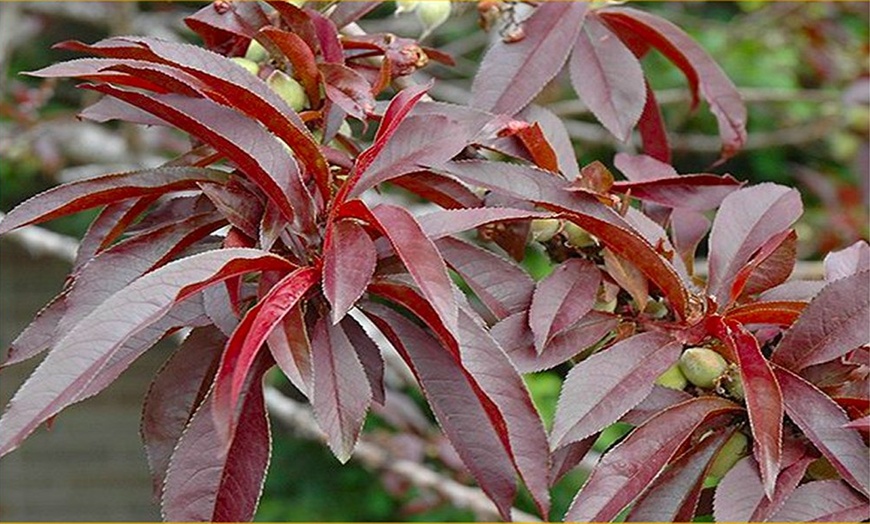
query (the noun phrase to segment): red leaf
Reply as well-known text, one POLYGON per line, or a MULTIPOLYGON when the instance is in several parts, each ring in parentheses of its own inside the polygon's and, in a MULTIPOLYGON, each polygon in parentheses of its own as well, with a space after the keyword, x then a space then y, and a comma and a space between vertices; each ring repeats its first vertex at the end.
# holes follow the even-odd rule
POLYGON ((292 265, 280 257, 251 249, 225 249, 198 254, 166 265, 138 279, 105 301, 60 339, 55 348, 19 390, 10 402, 0 422, 0 455, 4 455, 16 447, 40 424, 74 401, 94 377, 133 335, 157 321, 176 304, 211 284, 253 271, 291 269, 292 265), (144 303, 140 297, 148 295, 149 300, 144 303))
POLYGON ((670 461, 681 447, 704 422, 712 416, 740 410, 739 406, 723 399, 714 397, 698 397, 672 407, 660 413, 635 430, 622 442, 603 457, 573 502, 564 519, 572 521, 609 521, 636 498, 670 461))
POLYGON ((299 304, 288 312, 268 337, 267 341, 270 351, 278 366, 294 386, 307 397, 311 399, 311 383, 312 379, 311 362, 311 348, 304 316, 303 304, 299 304))
POLYGON ((630 138, 632 130, 640 118, 646 101, 646 85, 640 63, 631 51, 593 14, 586 18, 580 31, 569 62, 569 69, 572 83, 578 95, 602 124, 607 129, 621 141, 626 142, 630 138))
POLYGON ((656 180, 678 178, 680 175, 671 164, 648 155, 642 154, 631 154, 623 152, 619 152, 614 157, 614 166, 631 182, 651 182, 656 180))
POLYGON ((155 197, 147 196, 136 199, 128 199, 105 206, 100 213, 89 226, 87 231, 79 244, 76 259, 71 270, 71 274, 77 273, 98 253, 106 248, 119 237, 124 230, 146 210, 151 206, 155 197))
POLYGON ((604 261, 605 270, 615 282, 629 293, 634 301, 637 311, 643 311, 645 308, 649 299, 648 281, 635 265, 630 262, 616 255, 609 248, 603 248, 602 253, 604 261))
POLYGON ((654 482, 633 507, 625 520, 629 522, 635 521, 658 522, 691 522, 694 516, 709 463, 733 431, 721 431, 707 437, 671 463, 668 469, 659 477, 654 482))
POLYGON ((418 222, 429 238, 436 240, 446 236, 476 228, 493 222, 541 218, 553 218, 554 214, 545 212, 499 207, 479 207, 473 208, 434 211, 418 217, 418 222))
POLYGON ((514 313, 527 310, 530 304, 535 283, 524 270, 511 261, 475 245, 450 237, 437 239, 436 245, 448 266, 459 274, 475 294, 493 315, 496 319, 502 319, 514 313))
POLYGON ((361 18, 379 6, 382 2, 374 1, 359 1, 355 2, 338 3, 333 10, 329 13, 329 17, 337 28, 341 28, 361 18))
POLYGON ((631 8, 619 7, 599 9, 599 16, 620 35, 627 33, 634 37, 638 36, 657 49, 682 70, 688 81, 696 102, 699 91, 710 106, 710 110, 716 117, 723 145, 720 160, 730 158, 746 143, 746 109, 736 88, 721 69, 699 45, 689 36, 674 24, 657 16, 631 8))
POLYGON ((530 167, 510 164, 475 161, 450 162, 441 169, 473 185, 484 187, 517 198, 531 201, 545 208, 565 213, 566 217, 599 238, 614 252, 633 262, 665 295, 678 316, 685 319, 688 302, 688 293, 679 276, 670 264, 639 234, 624 219, 588 194, 564 191, 566 182, 547 173, 530 167))
POLYGON ((57 330, 58 323, 62 320, 66 312, 66 292, 61 292, 40 310, 28 326, 13 340, 5 357, 0 365, 0 369, 29 359, 52 347, 59 334, 57 330))
POLYGON ((724 199, 714 220, 709 240, 709 265, 708 294, 715 297, 720 307, 728 304, 731 297, 729 289, 734 279, 740 270, 761 247, 771 238, 789 228, 803 212, 799 193, 793 189, 768 183, 758 185, 741 189, 731 194, 724 199))
POLYGON ((797 235, 793 229, 783 232, 773 237, 760 248, 758 253, 737 273, 731 286, 730 294, 732 303, 739 298, 760 293, 785 282, 791 274, 795 264, 797 235))
POLYGON ((355 351, 366 373, 371 388, 373 401, 382 406, 385 402, 384 369, 384 361, 379 348, 354 317, 347 315, 339 324, 355 351))
POLYGON ((94 207, 110 204, 130 198, 161 194, 197 188, 197 182, 212 183, 222 183, 226 181, 226 174, 220 171, 186 167, 162 168, 108 175, 90 179, 72 182, 50 189, 20 204, 10 211, 0 222, 0 235, 25 225, 39 223, 94 207))
POLYGON ((262 377, 271 362, 261 358, 260 363, 251 374, 246 384, 243 404, 240 411, 239 430, 228 447, 218 438, 221 430, 216 424, 212 411, 214 405, 211 396, 206 397, 189 423, 172 456, 167 474, 162 505, 163 517, 168 521, 247 521, 253 518, 261 492, 270 456, 271 439, 263 395, 262 377))
POLYGON ((642 425, 656 414, 677 404, 693 398, 692 395, 682 390, 677 390, 661 386, 656 384, 652 388, 648 396, 623 416, 620 421, 636 426, 642 425))
POLYGON ((711 223, 702 213, 685 209, 674 209, 671 214, 671 236, 673 245, 690 274, 694 274, 694 263, 697 246, 710 229, 711 223))
POLYGON ((754 302, 730 310, 726 313, 725 318, 745 325, 754 324, 762 324, 777 325, 787 327, 792 325, 798 318, 806 306, 806 303, 795 301, 770 301, 768 302, 754 302))
POLYGON ((295 74, 304 88, 307 96, 313 107, 317 107, 321 99, 320 84, 320 74, 314 54, 311 48, 299 35, 272 27, 265 27, 261 29, 260 34, 273 43, 287 58, 292 65, 295 74))
POLYGON ((870 343, 870 324, 866 321, 870 315, 870 272, 865 271, 832 282, 826 285, 808 305, 774 351, 772 361, 779 365, 797 372, 809 366, 832 360, 858 347, 870 343))
POLYGON ((564 332, 591 310, 595 302, 600 281, 600 272, 592 263, 576 258, 572 258, 559 265, 550 275, 537 283, 529 310, 529 324, 534 337, 534 343, 537 353, 541 354, 549 342, 557 335, 564 332))
POLYGON ((558 159, 554 150, 548 141, 541 128, 537 123, 533 125, 519 129, 514 135, 524 146, 531 156, 533 162, 541 168, 555 173, 559 171, 558 159))
POLYGON ((486 407, 478 395, 476 385, 461 365, 434 338, 399 314, 381 305, 371 304, 364 308, 365 312, 402 355, 414 373, 440 425, 464 463, 486 494, 492 499, 504 519, 510 519, 510 511, 517 489, 511 460, 500 439, 499 432, 505 430, 492 426, 486 407))
POLYGON ((212 327, 194 329, 173 355, 161 368, 150 386, 144 402, 140 429, 152 477, 152 488, 156 501, 161 497, 171 456, 196 408, 201 404, 209 389, 227 338, 218 330, 212 327))
POLYGON ((866 495, 870 492, 870 463, 867 459, 867 448, 858 432, 854 429, 842 427, 849 423, 849 419, 841 408, 825 394, 801 378, 782 368, 776 368, 775 373, 783 392, 786 413, 793 421, 850 485, 866 495))
POLYGON ((569 444, 553 452, 551 462, 549 482, 551 487, 555 485, 562 478, 579 464, 585 457, 596 441, 599 435, 595 434, 579 442, 569 444))
POLYGON ((644 108, 637 126, 642 142, 644 153, 655 159, 665 163, 671 163, 671 153, 666 130, 664 120, 653 91, 647 82, 646 87, 646 102, 644 108))
POLYGON ((311 340, 312 348, 313 384, 311 401, 318 424, 327 436, 327 442, 337 459, 344 464, 350 458, 372 399, 372 391, 365 371, 350 341, 341 327, 334 325, 322 316, 315 325, 311 340))
POLYGON ((365 78, 355 71, 341 64, 323 64, 319 67, 323 75, 327 97, 348 114, 360 120, 365 120, 368 114, 373 112, 375 105, 375 101, 371 91, 371 86, 365 78))
POLYGON ((497 340, 513 363, 521 373, 531 373, 553 368, 579 354, 601 340, 606 335, 615 328, 618 322, 616 317, 593 310, 588 313, 567 330, 553 338, 545 348, 543 354, 538 354, 534 347, 533 337, 529 328, 527 311, 521 311, 508 316, 491 327, 491 334, 497 340))
POLYGON ((729 348, 737 358, 740 371, 754 444, 753 453, 759 465, 759 470, 763 480, 764 490, 770 499, 773 495, 781 465, 782 431, 784 413, 783 394, 771 368, 761 351, 757 339, 738 323, 731 320, 724 320, 716 326, 716 334, 729 348))
POLYGON ((575 366, 569 373, 564 383, 557 407, 551 439, 553 449, 557 449, 569 443, 579 441, 617 421, 627 412, 642 401, 650 392, 657 377, 678 360, 682 346, 666 334, 650 332, 632 337, 588 358, 575 366))
POLYGON ((526 36, 518 42, 508 43, 498 40, 485 55, 472 86, 471 106, 495 113, 514 115, 526 106, 563 67, 571 49, 570 43, 576 40, 589 7, 584 3, 564 2, 542 3, 522 25, 526 36))
POLYGON ((262 346, 268 337, 289 311, 295 307, 312 286, 316 284, 320 277, 320 271, 311 267, 304 267, 295 270, 275 284, 269 291, 255 306, 248 310, 227 343, 215 381, 213 396, 213 412, 218 429, 225 441, 229 441, 234 433, 238 406, 246 378, 262 346))
POLYGON ((519 113, 518 117, 530 122, 534 122, 541 127, 546 139, 552 147, 557 158, 558 169, 567 179, 572 180, 578 176, 580 171, 576 154, 569 135, 561 118, 556 115, 549 110, 540 106, 532 104, 519 113))
POLYGON ((720 176, 709 174, 690 174, 669 178, 658 178, 653 180, 635 181, 618 181, 613 184, 612 192, 629 194, 634 198, 675 208, 682 208, 700 211, 706 211, 718 207, 724 198, 740 187, 741 183, 729 175, 720 176))
POLYGON ((393 179, 391 183, 409 191, 439 206, 449 209, 481 207, 483 203, 480 197, 475 194, 462 184, 450 178, 437 174, 423 171, 409 174, 393 179))
POLYGON ((214 47, 232 35, 247 37, 252 37, 258 28, 270 22, 260 3, 236 2, 225 4, 209 4, 192 15, 185 18, 185 24, 202 37, 209 47, 214 47))
POLYGON ((832 281, 847 277, 865 271, 870 270, 870 247, 865 240, 859 240, 847 248, 839 251, 830 252, 824 259, 825 276, 825 280, 832 281))
POLYGON ((331 316, 333 324, 338 323, 347 313, 362 295, 374 274, 377 261, 377 254, 374 243, 363 227, 350 220, 343 220, 335 223, 324 249, 323 261, 323 292, 332 307, 331 316))
POLYGON ((769 520, 777 522, 789 521, 796 522, 810 521, 829 522, 855 522, 866 520, 870 514, 870 504, 866 498, 859 495, 849 488, 847 484, 839 480, 827 480, 808 483, 798 487, 785 503, 769 520))

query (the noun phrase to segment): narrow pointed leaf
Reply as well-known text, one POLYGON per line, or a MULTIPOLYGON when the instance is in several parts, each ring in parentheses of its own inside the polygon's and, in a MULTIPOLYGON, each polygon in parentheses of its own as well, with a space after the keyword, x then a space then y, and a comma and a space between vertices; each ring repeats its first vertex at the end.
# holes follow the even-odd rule
POLYGON ((561 118, 548 109, 533 104, 526 107, 518 116, 529 122, 534 122, 540 126, 547 140, 554 150, 558 164, 558 170, 569 180, 575 179, 580 172, 576 154, 569 135, 561 118))
POLYGON ((870 463, 867 459, 868 449, 857 430, 845 427, 849 420, 844 411, 829 397, 809 383, 790 372, 781 368, 776 368, 775 373, 783 392, 786 413, 816 447, 830 462, 847 483, 865 495, 870 494, 870 463))
POLYGON ((579 96, 605 128, 624 143, 630 137, 631 131, 641 116, 646 100, 646 90, 643 72, 639 61, 629 49, 595 15, 586 17, 569 60, 569 69, 572 83, 579 96))
POLYGON ((766 301, 764 302, 753 302, 745 305, 730 309, 726 315, 727 319, 739 322, 744 325, 755 324, 762 324, 777 325, 787 327, 791 326, 799 317, 807 305, 805 302, 795 301, 766 301))
POLYGON ((13 397, 0 421, 0 454, 5 454, 15 448, 40 424, 77 399, 77 395, 87 387, 92 378, 133 335, 157 321, 177 303, 213 283, 254 271, 291 269, 292 265, 281 257, 249 249, 225 249, 203 253, 173 262, 138 279, 99 306, 58 342, 55 348, 13 397), (144 303, 140 297, 148 295, 149 300, 144 303))
POLYGON ((761 293, 786 281, 793 271, 797 253, 797 236, 794 230, 788 230, 771 238, 747 264, 737 274, 732 284, 730 293, 733 302, 738 298, 761 293))
POLYGON ((621 443, 604 455, 588 480, 572 503, 564 519, 574 521, 608 521, 614 518, 622 509, 635 500, 666 464, 670 462, 679 449, 708 418, 717 415, 740 410, 739 406, 724 399, 713 397, 698 397, 672 407, 660 413, 635 430, 621 443))
POLYGON ((373 401, 382 406, 384 405, 386 395, 384 381, 384 360, 380 349, 369 336, 364 329, 354 317, 348 315, 341 321, 340 326, 355 351, 366 373, 371 389, 373 401))
POLYGON ((683 208, 698 211, 705 211, 718 207, 724 198, 741 187, 741 183, 729 175, 722 176, 707 174, 688 174, 672 178, 661 178, 645 181, 618 181, 613 184, 612 191, 629 194, 634 198, 675 208, 683 208))
POLYGON ((324 79, 326 96, 349 115, 360 120, 364 120, 368 114, 373 112, 375 105, 375 101, 371 91, 371 86, 363 76, 349 67, 339 64, 323 64, 319 67, 324 79))
POLYGON ((551 218, 555 215, 551 213, 519 209, 497 207, 472 208, 434 211, 418 217, 418 221, 428 237, 434 240, 453 234, 472 229, 491 223, 500 221, 542 218, 551 218))
POLYGON ((569 328, 593 308, 600 282, 600 271, 589 262, 574 258, 566 261, 560 265, 548 276, 537 283, 529 311, 529 324, 534 337, 535 349, 540 354, 553 337, 569 328))
POLYGON ((646 83, 646 103, 637 126, 641 139, 644 153, 664 163, 670 163, 671 159, 671 152, 666 129, 662 114, 654 93, 648 83, 646 83))
POLYGON ((520 42, 506 43, 498 40, 486 54, 472 85, 472 96, 470 105, 490 112, 512 115, 524 108, 562 68, 568 57, 571 47, 568 43, 575 42, 589 7, 584 3, 552 2, 541 4, 523 24, 525 36, 520 42))
POLYGON ((332 307, 331 317, 334 324, 339 322, 362 295, 373 276, 377 260, 377 253, 373 242, 363 227, 350 220, 341 220, 334 225, 324 251, 323 288, 324 295, 332 307))
POLYGON ((832 281, 847 277, 865 271, 870 270, 870 245, 865 241, 859 240, 847 248, 829 253, 824 260, 825 276, 825 280, 832 281))
POLYGON ((267 343, 271 353, 277 365, 294 386, 308 398, 311 398, 312 367, 311 360, 311 347, 304 316, 304 310, 301 303, 288 312, 267 338, 267 343))
POLYGON ((870 515, 870 501, 851 490, 847 484, 839 480, 826 480, 807 483, 798 487, 781 508, 771 517, 770 521, 777 522, 804 522, 808 521, 831 522, 855 522, 867 520, 870 515))
POLYGON ((790 330, 786 332, 773 354, 772 362, 794 371, 800 371, 808 366, 832 360, 862 345, 870 343, 870 323, 866 322, 870 314, 870 272, 864 271, 832 282, 826 285, 807 306, 790 330))
POLYGON ((551 439, 553 450, 569 443, 579 441, 617 421, 627 412, 642 401, 650 392, 657 377, 677 361, 682 346, 666 334, 650 332, 631 337, 581 362, 570 371, 563 385, 556 411, 551 439))

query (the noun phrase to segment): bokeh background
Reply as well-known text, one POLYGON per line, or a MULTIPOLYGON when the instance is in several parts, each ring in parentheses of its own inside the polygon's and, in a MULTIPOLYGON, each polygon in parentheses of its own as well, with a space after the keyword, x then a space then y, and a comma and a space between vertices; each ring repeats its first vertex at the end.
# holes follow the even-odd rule
MULTIPOLYGON (((868 236, 870 81, 868 75, 870 3, 864 2, 745 2, 644 2, 636 7, 658 13, 693 34, 738 85, 749 107, 749 141, 744 151, 716 170, 750 182, 772 181, 800 188, 808 212, 798 225, 801 259, 812 260, 868 236)), ((169 39, 196 41, 181 19, 206 4, 199 2, 5 2, 0 2, 0 210, 6 212, 24 199, 57 184, 95 175, 156 165, 186 150, 187 140, 167 130, 114 124, 102 126, 76 120, 76 112, 95 99, 75 89, 73 82, 48 82, 20 75, 74 55, 50 49, 52 44, 69 39, 91 42, 110 35, 143 34, 169 39)), ((138 436, 139 406, 153 374, 173 349, 170 341, 150 351, 114 385, 95 398, 60 415, 49 430, 40 430, 16 452, 0 460, 0 520, 159 520, 160 514, 152 499, 146 463, 138 436)), ((338 521, 471 520, 478 516, 473 510, 455 506, 443 493, 416 486, 400 475, 384 471, 384 463, 354 460, 342 467, 323 446, 278 420, 273 423, 274 452, 257 521, 338 521)), ((369 418, 364 439, 387 451, 389 457, 423 464, 463 483, 468 481, 414 388, 394 376, 395 401, 369 418)), ((0 347, 6 348, 37 311, 59 291, 70 265, 60 257, 12 239, 0 239, 0 347)), ((719 149, 714 120, 704 108, 690 113, 685 81, 676 69, 654 53, 643 64, 663 106, 675 152, 674 163, 681 174, 708 170, 719 149)), ((455 56, 456 67, 432 66, 417 74, 421 82, 431 75, 439 80, 432 92, 434 98, 463 104, 487 41, 496 36, 479 30, 473 4, 454 5, 454 16, 424 41, 455 56)), ((599 160, 610 166, 615 151, 635 151, 636 145, 616 143, 575 98, 566 78, 557 77, 537 100, 564 118, 582 163, 599 160)), ((395 4, 386 1, 359 24, 369 32, 389 31, 405 36, 419 36, 422 27, 413 14, 394 17, 395 4)), ((551 418, 561 382, 556 372, 527 377, 537 405, 546 418, 551 418)), ((0 371, 0 404, 4 405, 35 365, 36 361, 0 371)), ((46 224, 50 230, 74 237, 82 235, 95 213, 83 213, 46 224)), ((582 468, 556 486, 554 515, 562 513, 584 478, 582 468)), ((601 452, 625 430, 615 426, 597 446, 601 452)), ((276 375, 273 384, 290 397, 302 398, 276 375)))

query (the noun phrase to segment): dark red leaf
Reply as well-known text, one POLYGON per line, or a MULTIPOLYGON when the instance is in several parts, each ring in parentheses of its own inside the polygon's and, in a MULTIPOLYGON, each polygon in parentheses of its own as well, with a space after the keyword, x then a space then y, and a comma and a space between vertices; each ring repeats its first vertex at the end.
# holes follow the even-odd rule
POLYGON ((232 226, 251 238, 257 238, 259 234, 259 227, 264 208, 262 201, 254 194, 247 190, 240 184, 231 182, 229 184, 221 185, 201 185, 203 194, 212 202, 220 214, 227 219, 232 226))
POLYGON ((337 28, 341 28, 361 18, 379 6, 383 2, 377 1, 359 1, 355 2, 348 2, 338 3, 333 10, 329 13, 329 17, 337 28))
POLYGON ((304 11, 310 18, 319 41, 321 54, 325 62, 330 63, 344 63, 344 58, 342 45, 339 39, 338 31, 333 21, 314 10, 309 8, 304 11))
POLYGON ((648 396, 641 402, 623 416, 620 421, 636 426, 640 426, 655 415, 662 411, 694 397, 690 394, 681 390, 677 390, 655 384, 652 388, 648 396))
POLYGON ((304 312, 301 303, 288 312, 268 337, 267 341, 270 351, 278 366, 296 388, 310 399, 312 375, 311 366, 311 346, 304 318, 304 312))
POLYGON ((548 141, 541 128, 536 122, 530 126, 519 129, 514 135, 522 144, 528 152, 534 164, 548 171, 555 172, 559 171, 558 159, 554 150, 548 141))
POLYGON ((338 460, 343 463, 350 459, 372 398, 372 390, 365 370, 347 336, 340 326, 333 325, 326 317, 321 317, 316 324, 311 337, 313 373, 313 384, 311 401, 318 424, 327 436, 327 443, 338 460))
POLYGON ((472 96, 470 106, 493 112, 514 115, 529 104, 532 100, 561 69, 581 28, 588 9, 587 4, 572 2, 554 2, 540 4, 533 14, 522 24, 526 36, 518 42, 508 43, 498 40, 486 54, 472 84, 472 96))
POLYGON ((631 197, 675 208, 684 208, 699 211, 705 211, 718 207, 725 197, 740 187, 741 183, 729 175, 721 176, 709 174, 690 174, 669 178, 658 178, 654 180, 624 182, 620 181, 615 182, 612 187, 613 192, 630 194, 631 197))
POLYGON ((621 141, 626 142, 630 138, 632 130, 640 118, 646 101, 646 85, 640 63, 631 51, 594 14, 587 17, 577 38, 569 63, 569 69, 572 83, 578 95, 602 124, 607 129, 621 141))
POLYGON ((825 280, 831 281, 846 277, 865 271, 870 270, 870 245, 865 241, 859 240, 847 248, 829 253, 824 259, 825 275, 825 280))
POLYGON ((155 197, 148 196, 135 199, 128 199, 115 203, 106 206, 89 226, 87 231, 80 242, 76 255, 76 259, 71 270, 71 274, 75 274, 99 252, 106 248, 120 236, 123 231, 153 203, 155 197))
POLYGON ((767 302, 754 302, 729 310, 725 316, 727 319, 739 322, 744 325, 755 324, 762 324, 777 325, 787 327, 792 325, 798 318, 806 306, 806 302, 790 301, 771 301, 767 302))
POLYGON ((795 522, 809 521, 830 522, 855 522, 867 520, 870 515, 870 503, 867 498, 861 496, 849 488, 847 484, 839 480, 828 480, 811 482, 798 487, 781 508, 769 520, 776 522, 790 521, 795 522))
POLYGON ((799 371, 808 366, 832 360, 862 345, 870 343, 870 323, 866 322, 870 314, 870 272, 866 271, 831 282, 826 285, 808 305, 791 329, 787 331, 772 355, 772 362, 794 371, 799 371))
POLYGON ((637 311, 643 311, 649 300, 649 288, 647 279, 634 264, 616 255, 609 248, 603 248, 602 253, 605 270, 616 283, 620 287, 626 290, 631 296, 634 301, 637 311))
POLYGON ((372 393, 372 400, 383 407, 385 402, 384 367, 384 360, 378 347, 355 318, 349 315, 340 321, 340 325, 351 345, 355 350, 368 378, 372 393))
POLYGON ((506 520, 510 518, 510 511, 517 489, 511 459, 501 442, 499 432, 504 430, 493 426, 473 382, 459 362, 434 339, 424 331, 397 313, 381 305, 371 304, 364 307, 365 312, 402 355, 416 376, 436 418, 464 463, 487 495, 493 500, 501 515, 506 520))
POLYGON ((450 178, 434 173, 424 171, 409 174, 393 179, 391 183, 409 191, 441 207, 449 209, 482 207, 483 203, 482 199, 471 191, 464 185, 450 178))
POLYGON ((626 521, 667 522, 689 522, 693 519, 709 464, 716 453, 734 431, 721 431, 706 437, 698 444, 672 462, 668 468, 641 497, 626 517, 626 521))
POLYGON ((224 4, 210 4, 185 19, 185 24, 202 37, 208 47, 216 47, 230 36, 251 37, 258 28, 270 22, 260 3, 246 2, 233 2, 224 4))
POLYGON ((613 251, 631 261, 659 288, 668 299, 678 316, 685 319, 688 302, 688 293, 680 277, 668 262, 618 214, 587 194, 565 191, 565 181, 545 172, 529 167, 510 164, 475 161, 450 162, 441 169, 473 185, 494 190, 516 198, 528 200, 548 209, 565 213, 566 218, 576 223, 600 239, 613 251))
POLYGON ((809 302, 825 287, 826 282, 818 280, 791 280, 765 291, 758 296, 758 301, 798 301, 809 302))
POLYGON ((740 407, 726 400, 715 397, 699 397, 679 404, 659 413, 634 431, 621 443, 604 455, 590 477, 573 502, 564 520, 577 521, 609 521, 634 500, 672 459, 681 447, 706 420, 715 415, 739 411, 740 407))
POLYGON ((164 364, 151 384, 144 402, 140 429, 152 477, 152 488, 156 501, 161 497, 171 456, 196 408, 201 404, 209 389, 227 338, 218 330, 212 327, 194 329, 169 360, 164 364))
POLYGON ((598 13, 620 36, 627 33, 633 36, 638 36, 657 49, 682 70, 688 81, 693 94, 693 100, 697 100, 698 92, 708 102, 711 111, 716 117, 723 145, 721 155, 722 160, 730 158, 746 143, 746 109, 735 86, 716 63, 692 38, 671 22, 649 13, 630 8, 618 7, 601 9, 598 13))
POLYGON ((554 214, 545 212, 499 207, 481 207, 450 210, 439 210, 419 216, 418 221, 428 237, 434 240, 450 235, 477 228, 493 222, 541 218, 553 218, 554 214))
POLYGON ((66 292, 61 292, 39 311, 31 323, 13 340, 5 357, 0 365, 0 369, 26 360, 33 357, 50 348, 57 339, 58 334, 57 327, 66 312, 66 292))
POLYGON ((557 158, 558 169, 567 179, 572 180, 576 178, 580 171, 576 154, 569 135, 561 118, 556 115, 549 110, 540 106, 532 104, 519 113, 518 117, 528 121, 537 123, 541 128, 545 137, 553 149, 557 158))
POLYGON ((557 450, 552 453, 550 472, 550 486, 553 486, 562 478, 581 462, 595 443, 599 435, 595 434, 579 442, 569 444, 557 450))
POLYGON ((126 173, 108 175, 69 183, 48 190, 20 204, 6 215, 0 223, 0 235, 25 225, 39 223, 94 207, 113 203, 130 198, 161 194, 197 188, 197 182, 210 183, 224 183, 228 176, 220 171, 198 168, 182 167, 164 168, 166 167, 126 173))
POLYGON ((534 337, 534 346, 539 355, 544 349, 555 336, 566 331, 591 310, 596 300, 600 279, 600 272, 594 264, 578 258, 571 258, 555 268, 551 274, 537 283, 529 310, 529 324, 534 337))
POLYGON ((579 441, 617 421, 627 412, 642 401, 650 392, 657 377, 678 360, 682 346, 666 334, 650 332, 632 337, 588 358, 572 368, 564 382, 557 407, 551 438, 553 450, 569 443, 579 441))
POLYGON ((332 307, 331 316, 333 324, 338 323, 347 313, 362 295, 373 276, 377 261, 377 253, 373 242, 363 227, 351 220, 343 220, 335 223, 328 237, 323 256, 323 292, 332 307))
POLYGON ((843 427, 857 429, 866 432, 870 431, 870 415, 869 415, 853 420, 843 427))
POLYGON ((311 267, 304 267, 295 270, 275 284, 263 298, 246 313, 228 341, 215 381, 213 396, 214 406, 212 410, 219 431, 226 442, 233 437, 238 407, 246 378, 262 346, 270 334, 290 310, 294 308, 308 291, 320 278, 320 271, 311 267))
POLYGON ((154 323, 171 310, 172 306, 211 284, 253 271, 292 269, 292 265, 280 257, 251 249, 224 249, 198 254, 166 265, 138 279, 104 302, 61 338, 54 349, 14 396, 0 422, 0 454, 5 454, 15 448, 40 424, 77 399, 94 377, 124 345, 136 333, 154 323), (150 297, 146 303, 141 300, 144 295, 150 297))
POLYGON ((801 378, 782 368, 776 368, 775 373, 783 393, 786 413, 793 421, 850 485, 866 495, 870 492, 870 463, 867 459, 868 449, 858 432, 854 429, 843 427, 850 421, 843 410, 825 394, 801 378))
POLYGON ((738 323, 731 320, 723 320, 717 324, 715 335, 727 345, 738 362, 753 439, 753 453, 758 463, 765 492, 770 499, 773 495, 781 464, 782 440, 782 429, 784 413, 783 396, 776 378, 768 362, 761 351, 757 339, 738 323))
POLYGON ((646 87, 646 102, 644 108, 637 126, 642 142, 644 153, 649 156, 664 163, 670 163, 671 159, 671 153, 666 130, 664 120, 653 91, 647 82, 646 87))
POLYGON ((687 268, 690 274, 694 274, 694 262, 696 249, 700 242, 710 229, 711 223, 704 215, 698 212, 686 209, 673 209, 671 216, 671 237, 673 246, 687 268))
POLYGON ((217 425, 212 410, 214 405, 210 396, 206 397, 190 421, 172 456, 167 474, 162 505, 163 518, 168 521, 215 521, 228 522, 247 521, 253 518, 261 492, 270 456, 271 440, 268 420, 264 402, 262 376, 272 361, 263 358, 248 377, 236 435, 227 446, 219 437, 221 430, 217 425))
POLYGON ((320 68, 325 84, 326 96, 349 115, 360 120, 365 120, 367 115, 374 110, 375 102, 370 85, 366 79, 357 72, 341 64, 322 64, 320 68))
POLYGON ((730 294, 732 303, 741 297, 761 293, 786 281, 793 271, 796 259, 796 246, 797 236, 794 230, 786 230, 770 239, 735 276, 731 288, 730 294))
POLYGON ((709 276, 707 288, 708 294, 715 297, 721 308, 731 300, 730 287, 737 274, 753 255, 767 243, 769 239, 791 227, 803 211, 800 196, 796 190, 769 183, 762 184, 741 189, 729 195, 724 199, 714 220, 709 240, 709 276))

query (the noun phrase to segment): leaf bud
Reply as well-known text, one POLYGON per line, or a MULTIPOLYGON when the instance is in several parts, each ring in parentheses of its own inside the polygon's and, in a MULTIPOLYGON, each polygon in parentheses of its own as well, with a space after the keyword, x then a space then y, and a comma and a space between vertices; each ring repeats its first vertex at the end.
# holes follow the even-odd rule
POLYGON ((531 223, 531 232, 533 240, 543 243, 552 239, 559 231, 562 225, 560 219, 534 219, 531 223))
POLYGON ((656 379, 655 384, 668 388, 676 390, 683 390, 688 385, 688 381, 681 371, 678 363, 675 363, 664 372, 656 379))
POLYGON ((255 62, 246 58, 238 57, 232 57, 231 60, 241 66, 246 70, 252 74, 256 76, 259 74, 260 66, 255 62))
POLYGON ((696 386, 707 389, 713 388, 722 375, 728 371, 728 365, 724 358, 713 350, 701 347, 692 347, 685 350, 680 357, 679 364, 680 369, 684 375, 690 382, 696 386))
POLYGON ((266 81, 270 88, 286 101, 294 111, 298 112, 309 105, 309 101, 302 85, 293 78, 282 71, 276 70, 269 75, 266 81))
POLYGON ((715 457, 708 471, 709 475, 720 479, 742 458, 747 454, 749 442, 747 436, 743 433, 738 431, 733 434, 723 445, 715 457))

